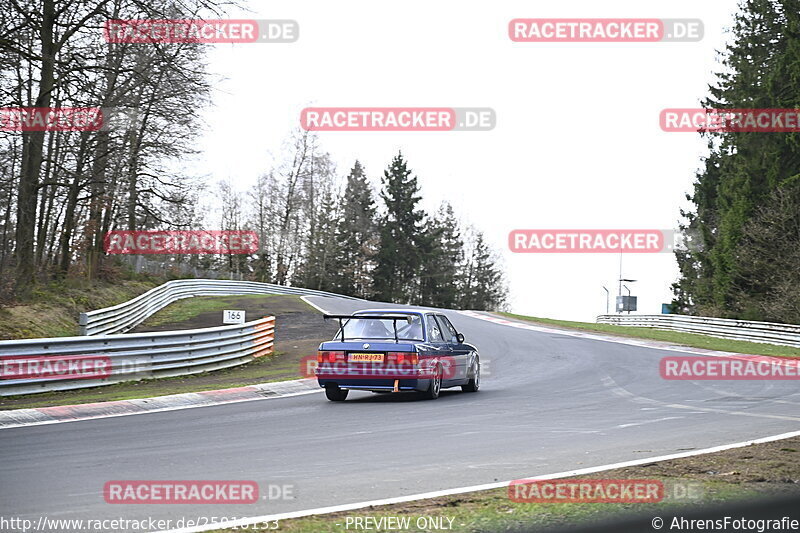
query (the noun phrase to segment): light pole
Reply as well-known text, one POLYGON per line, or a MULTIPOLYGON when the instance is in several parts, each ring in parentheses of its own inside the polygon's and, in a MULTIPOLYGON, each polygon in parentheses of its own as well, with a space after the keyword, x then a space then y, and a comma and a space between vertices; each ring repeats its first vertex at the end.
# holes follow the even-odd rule
MULTIPOLYGON (((619 283, 619 288, 618 301, 621 301, 622 296, 622 292, 623 282, 630 283, 638 281, 634 279, 621 278, 620 276, 619 283)), ((624 289, 628 290, 628 296, 630 296, 630 290, 626 285, 624 289)), ((622 313, 622 309, 618 308, 620 307, 618 304, 618 307, 617 312, 621 314, 622 313)))
MULTIPOLYGON (((630 301, 631 293, 631 292, 627 285, 623 285, 623 286, 628 292, 628 296, 630 301)), ((620 282, 634 282, 637 280, 629 279, 621 279, 620 282)), ((628 310, 628 314, 630 314, 631 310, 629 305, 628 310)), ((620 315, 622 311, 620 309, 620 315)))

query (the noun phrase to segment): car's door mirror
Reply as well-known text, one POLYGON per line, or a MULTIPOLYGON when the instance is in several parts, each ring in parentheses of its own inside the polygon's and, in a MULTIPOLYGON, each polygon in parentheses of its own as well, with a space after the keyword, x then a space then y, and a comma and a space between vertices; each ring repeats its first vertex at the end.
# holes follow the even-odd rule
POLYGON ((465 339, 463 334, 461 333, 457 333, 456 335, 456 339, 459 344, 463 344, 463 343, 465 339))

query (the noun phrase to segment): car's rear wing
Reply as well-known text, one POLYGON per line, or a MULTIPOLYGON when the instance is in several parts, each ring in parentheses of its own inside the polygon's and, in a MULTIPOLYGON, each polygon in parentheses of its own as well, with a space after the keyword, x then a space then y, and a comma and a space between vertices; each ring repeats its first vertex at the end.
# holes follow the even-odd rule
POLYGON ((356 319, 371 319, 392 320, 395 340, 395 342, 399 342, 397 330, 397 320, 405 320, 410 324, 414 318, 411 314, 405 315, 393 314, 363 313, 365 314, 343 315, 337 315, 323 314, 323 319, 337 319, 339 322, 339 327, 341 335, 341 342, 345 341, 343 324, 343 320, 356 319))

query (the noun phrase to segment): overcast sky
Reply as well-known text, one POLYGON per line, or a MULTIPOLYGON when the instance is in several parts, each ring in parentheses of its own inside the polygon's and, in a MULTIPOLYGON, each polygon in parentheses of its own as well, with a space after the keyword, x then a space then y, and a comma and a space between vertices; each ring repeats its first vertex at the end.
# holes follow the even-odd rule
MULTIPOLYGON (((196 168, 213 180, 229 179, 243 191, 273 164, 304 107, 492 107, 498 122, 493 131, 413 132, 321 132, 322 147, 333 155, 340 174, 345 175, 357 157, 376 181, 397 151, 402 150, 420 181, 426 209, 434 210, 443 199, 451 202, 463 221, 477 226, 501 253, 509 281, 511 310, 535 316, 591 321, 606 308, 605 286, 616 294, 619 254, 512 254, 506 245, 509 230, 532 228, 632 228, 667 229, 675 227, 705 148, 697 134, 661 132, 658 113, 664 108, 697 107, 719 65, 716 51, 722 49, 736 8, 736 0, 695 1, 501 1, 489 2, 410 0, 403 2, 296 0, 251 3, 251 13, 232 13, 230 18, 295 19, 300 25, 299 41, 288 44, 215 44, 209 57, 211 72, 226 79, 215 86, 212 108, 204 114, 207 126, 200 140, 196 168), (701 42, 611 43, 513 43, 506 30, 512 18, 700 18, 706 31, 701 42)), ((623 256, 623 277, 639 280, 628 287, 639 297, 639 312, 656 314, 671 297, 670 286, 678 274, 673 255, 663 253, 623 256)))

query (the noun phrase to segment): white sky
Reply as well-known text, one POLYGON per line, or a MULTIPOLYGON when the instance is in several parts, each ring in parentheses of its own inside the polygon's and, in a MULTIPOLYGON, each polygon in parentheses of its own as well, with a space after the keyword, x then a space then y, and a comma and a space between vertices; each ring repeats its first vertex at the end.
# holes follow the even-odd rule
MULTIPOLYGON (((497 127, 491 132, 320 132, 321 146, 332 154, 343 176, 358 157, 375 180, 401 148, 422 186, 425 208, 432 210, 443 200, 449 200, 463 220, 479 227, 504 257, 513 312, 546 317, 591 321, 605 310, 604 284, 616 295, 619 261, 616 254, 511 254, 506 243, 511 229, 540 228, 565 229, 674 228, 705 147, 697 134, 661 132, 658 117, 662 108, 697 107, 718 65, 715 51, 722 49, 736 6, 736 0, 695 1, 499 1, 491 2, 410 0, 393 4, 371 0, 326 0, 251 2, 252 13, 239 13, 239 18, 298 20, 300 39, 293 44, 216 44, 210 54, 210 70, 226 79, 215 87, 213 108, 205 114, 207 127, 198 145, 197 169, 215 181, 228 178, 243 191, 272 165, 304 107, 492 107, 497 113, 497 127), (694 43, 512 43, 506 33, 511 18, 570 18, 698 18, 704 20, 705 39, 694 43)), ((639 298, 639 313, 660 313, 661 303, 671 301, 670 285, 678 276, 673 254, 627 254, 623 259, 623 277, 640 280, 629 287, 639 298)))

